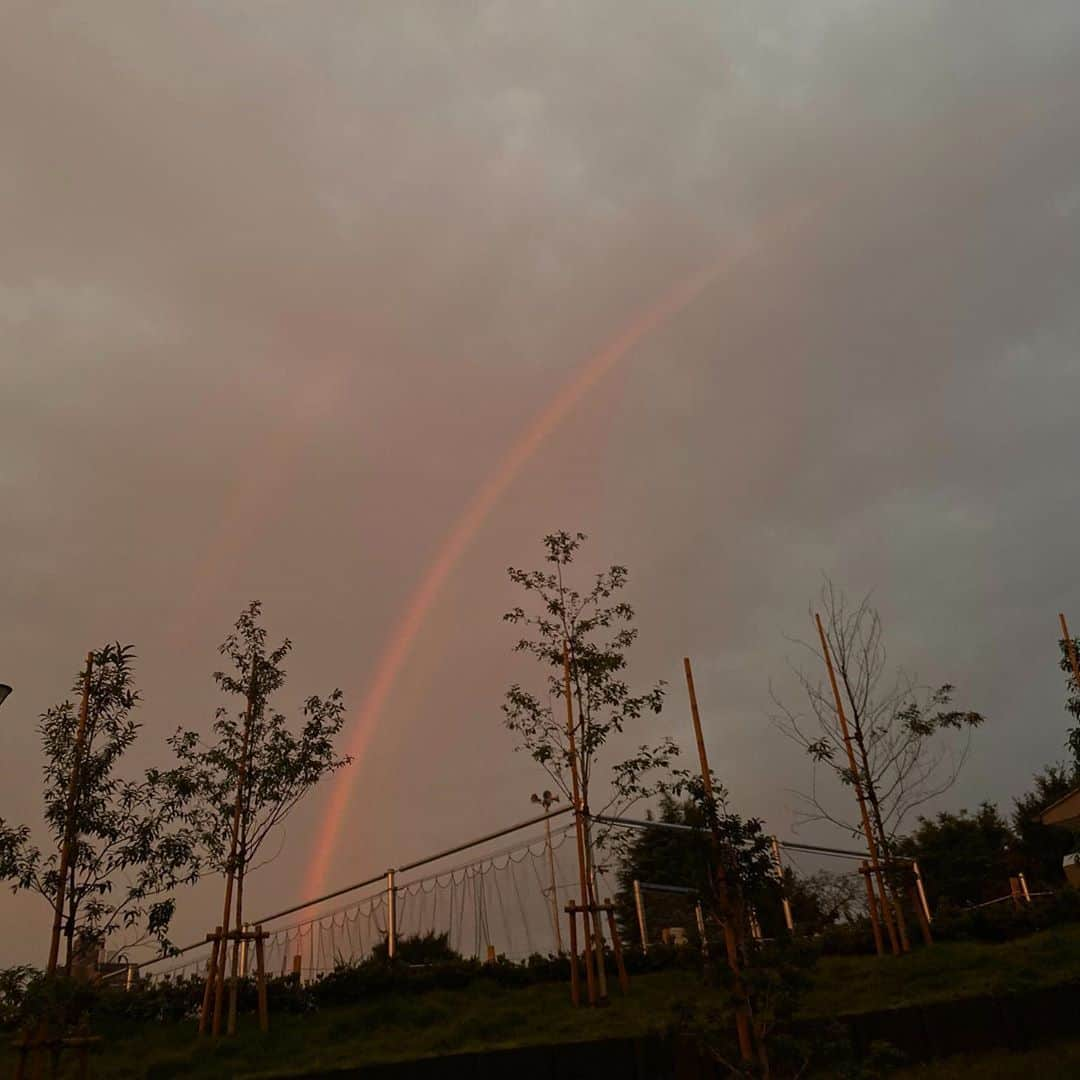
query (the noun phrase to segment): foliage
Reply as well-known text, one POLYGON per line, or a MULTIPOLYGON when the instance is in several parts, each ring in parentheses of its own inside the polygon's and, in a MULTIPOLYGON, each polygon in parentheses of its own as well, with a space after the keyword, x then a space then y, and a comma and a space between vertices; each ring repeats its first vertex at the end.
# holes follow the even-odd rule
POLYGON ((215 672, 213 678, 223 693, 242 699, 244 706, 234 711, 224 704, 216 710, 211 740, 206 743, 197 731, 179 729, 169 741, 180 764, 157 779, 173 790, 195 794, 199 835, 210 862, 220 873, 227 873, 232 826, 242 759, 245 779, 235 868, 238 875, 236 922, 242 922, 243 878, 261 865, 255 861, 268 838, 319 780, 349 763, 349 757, 338 757, 333 743, 344 722, 345 710, 342 692, 336 688, 326 698, 314 695, 304 700, 299 733, 293 733, 285 715, 273 709, 272 698, 285 684, 286 674, 282 664, 292 647, 288 639, 268 652, 266 630, 260 625, 261 605, 254 601, 244 611, 218 651, 229 661, 233 671, 215 672))
POLYGON ((37 970, 27 965, 21 965, 0 970, 0 1030, 6 1029, 14 1025, 22 1014, 22 1008, 29 985, 38 974, 37 970))
MULTIPOLYGON (((707 900, 712 894, 710 875, 710 840, 706 832, 685 832, 656 827, 627 833, 617 845, 618 857, 616 904, 616 916, 623 941, 636 942, 640 938, 633 887, 634 880, 642 883, 695 889, 699 896, 707 900)), ((692 908, 696 898, 657 892, 646 893, 647 907, 647 927, 651 943, 658 939, 659 927, 675 925, 685 926, 696 939, 692 908)), ((704 831, 706 824, 704 816, 693 802, 666 794, 660 799, 658 817, 660 823, 688 825, 704 831)), ((648 820, 654 820, 651 809, 647 814, 648 820)))
POLYGON ((896 848, 898 855, 918 859, 928 900, 933 910, 943 901, 958 907, 989 901, 1008 894, 1012 857, 1009 849, 1012 837, 1008 823, 993 804, 983 802, 974 814, 962 809, 959 813, 941 812, 932 818, 920 817, 916 828, 911 835, 898 842, 896 848))
MULTIPOLYGON (((804 994, 811 984, 811 972, 816 959, 816 952, 804 943, 781 940, 759 946, 754 960, 743 973, 745 987, 754 1005, 754 1023, 761 1039, 767 1045, 771 1075, 781 1077, 802 1076, 812 1056, 814 1040, 797 1030, 796 1017, 804 994)), ((730 970, 722 958, 715 958, 709 963, 708 982, 727 991, 728 999, 710 1003, 686 1003, 679 1012, 678 1031, 693 1035, 713 1059, 734 1076, 760 1076, 759 1066, 741 1064, 731 1015, 735 1003, 730 970)))
MULTIPOLYGON (((75 804, 71 870, 65 897, 64 925, 69 969, 76 941, 95 947, 118 929, 135 935, 128 945, 153 937, 164 951, 169 949, 168 930, 174 909, 173 891, 196 880, 200 872, 197 833, 192 824, 188 788, 166 786, 152 769, 139 780, 126 780, 117 775, 118 766, 135 743, 141 726, 132 715, 140 700, 133 673, 134 647, 115 643, 93 653, 83 756, 79 768, 78 798, 75 804)), ((48 855, 31 842, 28 828, 11 828, 0 821, 0 877, 11 882, 13 889, 35 890, 52 906, 58 888, 58 850, 64 837, 69 781, 73 766, 79 709, 68 699, 42 714, 39 725, 45 759, 44 772, 45 819, 53 840, 48 855)), ((77 675, 72 693, 81 697, 84 675, 77 675)))
POLYGON ((1062 859, 1073 850, 1075 839, 1068 830, 1042 824, 1038 816, 1046 807, 1080 786, 1080 766, 1072 765, 1050 765, 1033 777, 1034 789, 1014 801, 1012 824, 1016 847, 1023 859, 1023 869, 1031 888, 1057 887, 1062 879, 1062 859))
MULTIPOLYGON (((426 933, 402 936, 397 939, 395 945, 395 961, 400 964, 411 965, 424 965, 454 963, 462 960, 462 955, 449 945, 449 932, 438 933, 433 930, 426 933)), ((385 963, 388 959, 388 947, 385 940, 378 943, 372 951, 373 960, 385 963)))
MULTIPOLYGON (((1080 770, 1080 686, 1077 686, 1070 657, 1069 643, 1064 638, 1059 641, 1059 667, 1066 675, 1066 690, 1065 707, 1067 712, 1078 721, 1077 725, 1069 730, 1066 743, 1073 756, 1074 770, 1080 770)), ((1080 638, 1072 640, 1072 647, 1080 656, 1080 638)))
POLYGON ((1070 887, 1065 887, 1045 896, 1035 898, 1032 904, 1014 905, 1010 900, 980 908, 967 908, 959 909, 946 905, 935 916, 934 928, 936 937, 942 940, 997 942, 1011 941, 1051 927, 1080 922, 1080 892, 1070 887))
MULTIPOLYGON (((640 937, 633 891, 633 882, 695 889, 712 927, 720 921, 715 888, 714 857, 703 786, 699 779, 681 770, 673 774, 672 790, 660 796, 659 822, 689 826, 698 831, 688 832, 657 827, 634 832, 618 844, 618 890, 615 900, 620 931, 626 941, 636 941, 640 937)), ((742 895, 760 911, 775 907, 778 891, 769 840, 759 819, 745 820, 727 809, 727 792, 714 781, 714 791, 719 803, 718 821, 729 878, 742 895)), ((657 892, 647 894, 647 927, 652 942, 661 926, 683 925, 692 940, 698 940, 693 909, 695 898, 657 892)))
POLYGON ((818 599, 853 745, 857 772, 852 774, 831 689, 824 680, 825 662, 817 644, 799 643, 814 658, 814 674, 796 669, 807 711, 793 710, 773 696, 780 713, 774 718, 781 730, 805 750, 813 765, 815 779, 810 792, 803 795, 803 820, 827 820, 856 835, 861 827, 848 813, 855 800, 846 800, 845 810, 839 811, 818 791, 817 770, 822 767, 835 775, 846 788, 861 780, 877 842, 886 855, 908 815, 952 786, 967 756, 972 731, 985 721, 980 713, 952 708, 954 686, 946 683, 935 689, 923 686, 901 669, 890 676, 880 616, 867 596, 852 606, 843 591, 826 578, 818 599))
POLYGON ((813 936, 840 925, 852 924, 865 917, 866 911, 865 886, 859 875, 851 873, 838 873, 822 870, 803 876, 786 867, 783 880, 784 894, 790 903, 797 934, 801 936, 813 936))
MULTIPOLYGON (((531 636, 519 638, 514 651, 528 653, 548 669, 546 701, 515 683, 507 693, 503 709, 505 726, 518 738, 519 746, 541 765, 570 802, 573 797, 569 771, 571 758, 565 717, 564 642, 570 653, 572 695, 576 709, 575 731, 577 763, 583 806, 588 811, 600 754, 625 727, 647 713, 660 714, 664 696, 663 681, 641 694, 633 694, 624 676, 628 651, 638 636, 631 605, 614 597, 627 583, 628 571, 618 564, 596 575, 591 587, 581 592, 566 581, 566 572, 573 562, 586 535, 561 532, 545 536, 546 559, 553 571, 509 569, 510 579, 537 601, 532 614, 519 605, 503 616, 531 636), (552 702, 564 704, 556 709, 552 702)), ((622 809, 656 790, 646 778, 667 768, 678 750, 669 738, 653 746, 640 746, 631 756, 612 766, 612 793, 599 810, 622 809)))

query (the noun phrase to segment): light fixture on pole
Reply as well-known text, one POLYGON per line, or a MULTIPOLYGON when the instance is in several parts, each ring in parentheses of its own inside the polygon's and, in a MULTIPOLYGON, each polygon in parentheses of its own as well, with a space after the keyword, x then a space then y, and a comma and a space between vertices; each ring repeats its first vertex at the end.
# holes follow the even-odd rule
MULTIPOLYGON (((558 903, 556 877, 551 833, 550 818, 546 818, 545 822, 546 838, 550 876, 551 899, 553 920, 558 955, 563 955, 563 948, 558 903)), ((546 814, 550 814, 551 806, 560 801, 560 797, 549 790, 545 789, 540 797, 535 793, 531 795, 531 802, 542 805, 546 814)))

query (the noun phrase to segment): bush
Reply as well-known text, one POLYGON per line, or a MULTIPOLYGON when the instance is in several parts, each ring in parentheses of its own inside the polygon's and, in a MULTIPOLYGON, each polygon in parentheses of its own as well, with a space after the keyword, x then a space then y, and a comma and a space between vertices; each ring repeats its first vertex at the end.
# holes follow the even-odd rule
POLYGON ((1032 904, 1018 907, 1007 901, 984 907, 964 909, 942 905, 935 918, 933 926, 935 937, 941 940, 966 940, 997 943, 1008 941, 1054 926, 1080 921, 1080 892, 1071 888, 1065 888, 1048 896, 1035 898, 1032 904))
POLYGON ((30 966, 20 965, 11 968, 0 970, 0 1029, 10 1029, 18 1023, 22 1015, 23 1004, 30 983, 41 974, 30 966))

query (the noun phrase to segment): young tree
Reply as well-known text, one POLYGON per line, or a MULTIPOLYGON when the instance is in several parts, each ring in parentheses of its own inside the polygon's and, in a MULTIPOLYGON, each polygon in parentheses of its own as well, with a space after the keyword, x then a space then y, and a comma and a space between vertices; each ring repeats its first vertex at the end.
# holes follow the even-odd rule
MULTIPOLYGON (((820 594, 819 603, 853 745, 858 776, 865 795, 872 831, 884 859, 892 853, 897 836, 910 813, 952 787, 967 757, 972 731, 985 721, 977 711, 951 709, 954 687, 948 683, 932 690, 901 670, 889 674, 881 620, 867 596, 852 606, 842 591, 826 578, 820 594)), ((854 799, 840 809, 818 788, 817 770, 822 767, 835 774, 845 788, 854 785, 831 689, 823 682, 824 660, 817 646, 799 642, 814 657, 813 671, 795 670, 806 701, 804 710, 791 709, 772 695, 780 714, 773 718, 783 732, 806 750, 815 771, 811 791, 803 795, 805 821, 828 820, 857 836, 861 827, 851 815, 854 799)))
POLYGON ((504 615, 506 621, 527 629, 514 650, 530 654, 548 670, 545 699, 515 683, 508 691, 503 708, 505 726, 515 735, 521 748, 545 770, 570 803, 573 799, 570 771, 571 756, 565 716, 564 647, 569 651, 574 720, 576 762, 583 810, 602 814, 622 810, 657 790, 651 778, 668 769, 678 749, 669 737, 652 746, 642 744, 629 756, 610 765, 611 788, 599 796, 599 808, 592 806, 597 770, 602 768, 602 754, 626 726, 648 713, 660 714, 664 697, 664 684, 661 680, 642 694, 634 694, 625 679, 628 652, 638 636, 632 606, 614 598, 627 583, 628 571, 618 564, 596 575, 589 589, 580 592, 565 580, 586 535, 559 532, 543 538, 550 570, 507 570, 511 580, 536 600, 532 613, 519 605, 504 615))
POLYGON ((239 707, 219 706, 208 742, 196 731, 179 729, 169 741, 180 764, 160 779, 175 790, 195 792, 200 836, 209 864, 222 875, 236 875, 235 929, 243 928, 244 879, 262 864, 256 861, 269 838, 314 784, 351 761, 336 754, 334 742, 345 720, 343 693, 337 688, 326 697, 310 696, 303 702, 298 733, 292 730, 285 715, 273 709, 272 698, 285 684, 286 672, 282 665, 292 646, 288 638, 268 652, 266 630, 260 625, 261 605, 254 601, 245 609, 219 650, 233 670, 215 672, 213 678, 223 693, 241 700, 239 707), (230 863, 230 841, 242 767, 244 778, 236 855, 230 863))
MULTIPOLYGON (((169 949, 168 929, 174 910, 173 893, 179 886, 195 882, 199 874, 198 838, 187 807, 191 789, 164 785, 153 769, 134 781, 116 775, 123 758, 135 742, 141 725, 132 716, 140 701, 133 674, 134 647, 117 643, 94 652, 87 706, 87 723, 74 812, 73 840, 62 923, 66 944, 66 970, 70 973, 76 944, 98 946, 119 929, 133 934, 129 947, 154 938, 164 952, 169 949)), ((58 890, 58 849, 64 837, 68 789, 74 755, 77 707, 68 699, 41 715, 39 726, 45 758, 44 775, 45 819, 54 842, 47 854, 32 843, 27 827, 11 828, 0 821, 0 878, 10 881, 14 889, 33 889, 52 906, 58 890)), ((82 695, 83 673, 78 674, 72 692, 82 695)))

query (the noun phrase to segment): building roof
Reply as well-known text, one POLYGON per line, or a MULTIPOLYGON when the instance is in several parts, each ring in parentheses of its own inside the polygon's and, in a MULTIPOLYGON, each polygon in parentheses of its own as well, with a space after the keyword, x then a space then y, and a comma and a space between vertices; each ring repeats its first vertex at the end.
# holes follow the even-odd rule
POLYGON ((1080 830, 1080 788, 1077 788, 1052 803, 1041 812, 1039 819, 1044 825, 1058 826, 1071 829, 1080 830))

